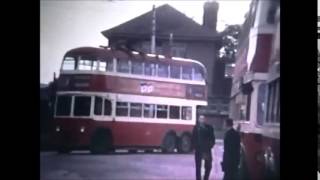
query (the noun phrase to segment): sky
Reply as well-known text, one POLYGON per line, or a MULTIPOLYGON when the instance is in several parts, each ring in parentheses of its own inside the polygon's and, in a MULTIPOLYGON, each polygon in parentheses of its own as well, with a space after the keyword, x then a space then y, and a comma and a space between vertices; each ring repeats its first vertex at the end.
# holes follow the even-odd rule
MULTIPOLYGON (((151 10, 153 5, 160 6, 164 4, 168 4, 180 11, 190 18, 194 19, 197 23, 202 24, 203 10, 203 5, 206 0, 188 1, 177 0, 173 1, 151 0, 138 1, 108 0, 40 0, 40 83, 48 83, 53 80, 53 75, 54 71, 58 75, 63 56, 68 50, 78 47, 85 46, 91 46, 98 47, 101 45, 108 45, 108 40, 100 33, 104 30, 109 29, 132 19, 151 10)), ((244 16, 249 8, 250 0, 218 0, 219 4, 217 30, 222 31, 227 24, 242 24, 244 21, 244 16)))

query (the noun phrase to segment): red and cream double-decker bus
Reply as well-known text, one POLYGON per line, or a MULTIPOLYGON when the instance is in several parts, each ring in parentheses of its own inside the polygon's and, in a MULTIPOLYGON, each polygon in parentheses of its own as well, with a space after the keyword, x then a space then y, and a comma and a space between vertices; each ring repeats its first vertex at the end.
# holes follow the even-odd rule
POLYGON ((242 145, 242 154, 240 170, 240 174, 244 176, 244 179, 279 179, 280 165, 279 167, 280 159, 280 90, 280 55, 280 37, 279 0, 272 0, 268 1, 262 0, 253 0, 251 4, 250 10, 242 29, 242 35, 240 36, 233 81, 230 106, 230 115, 235 121, 235 125, 240 129, 242 145))
POLYGON ((168 58, 161 55, 145 54, 132 51, 126 51, 118 50, 107 47, 82 47, 70 50, 64 56, 59 77, 57 81, 57 90, 54 121, 55 125, 55 141, 59 148, 59 151, 68 152, 73 149, 88 148, 94 153, 102 153, 117 147, 161 147, 164 152, 173 152, 177 150, 184 153, 191 151, 191 135, 192 129, 196 122, 196 107, 207 105, 206 74, 205 67, 199 62, 195 60, 172 57, 168 58))

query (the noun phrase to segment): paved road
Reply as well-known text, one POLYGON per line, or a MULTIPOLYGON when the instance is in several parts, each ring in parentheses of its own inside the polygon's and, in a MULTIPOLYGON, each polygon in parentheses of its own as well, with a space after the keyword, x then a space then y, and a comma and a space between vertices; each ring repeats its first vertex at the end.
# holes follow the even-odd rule
MULTIPOLYGON (((54 152, 41 152, 40 155, 41 165, 40 170, 41 176, 41 180, 161 180, 195 180, 195 175, 194 158, 193 154, 172 154, 150 153, 120 153, 122 152, 106 155, 92 155, 85 151, 79 151, 77 152, 73 152, 68 155, 61 155, 54 152)), ((220 180, 223 175, 221 171, 220 164, 221 161, 223 148, 221 142, 214 147, 212 152, 213 156, 213 166, 210 177, 211 180, 220 180)))

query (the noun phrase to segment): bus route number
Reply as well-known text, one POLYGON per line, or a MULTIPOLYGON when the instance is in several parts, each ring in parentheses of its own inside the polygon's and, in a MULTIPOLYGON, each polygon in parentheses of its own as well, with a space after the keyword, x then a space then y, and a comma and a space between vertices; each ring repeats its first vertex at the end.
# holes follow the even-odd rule
POLYGON ((141 93, 149 93, 153 92, 154 88, 152 85, 144 83, 141 83, 140 88, 141 93))

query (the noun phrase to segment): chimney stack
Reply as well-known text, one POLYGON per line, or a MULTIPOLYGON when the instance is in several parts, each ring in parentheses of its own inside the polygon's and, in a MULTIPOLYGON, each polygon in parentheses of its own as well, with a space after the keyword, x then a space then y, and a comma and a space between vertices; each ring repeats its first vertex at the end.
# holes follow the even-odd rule
POLYGON ((206 27, 215 32, 217 32, 216 28, 217 26, 217 18, 219 6, 219 3, 215 1, 207 1, 206 3, 205 1, 204 7, 203 22, 203 26, 206 27))

